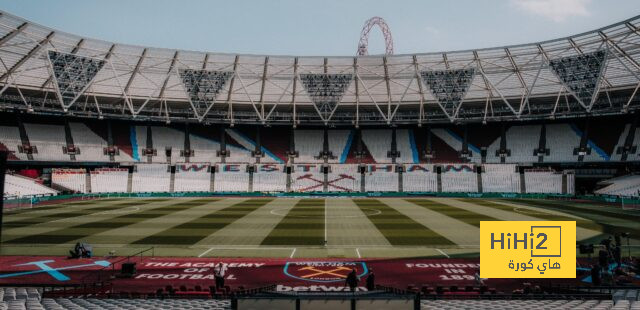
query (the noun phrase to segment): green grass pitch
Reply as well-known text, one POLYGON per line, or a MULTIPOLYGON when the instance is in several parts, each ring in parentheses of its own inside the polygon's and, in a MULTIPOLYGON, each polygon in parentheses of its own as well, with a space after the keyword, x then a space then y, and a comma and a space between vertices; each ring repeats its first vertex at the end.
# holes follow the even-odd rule
MULTIPOLYGON (((262 198, 219 197, 215 198, 126 198, 68 202, 56 205, 5 211, 1 255, 64 255, 78 240, 92 244, 96 255, 105 255, 115 251, 116 255, 126 255, 152 247, 158 256, 287 257, 473 257, 478 255, 478 237, 480 221, 521 220, 576 220, 578 242, 591 243, 616 232, 630 232, 632 236, 640 236, 640 213, 615 207, 582 202, 539 200, 438 198, 262 198)), ((637 254, 640 247, 640 240, 631 239, 633 253, 637 254)))

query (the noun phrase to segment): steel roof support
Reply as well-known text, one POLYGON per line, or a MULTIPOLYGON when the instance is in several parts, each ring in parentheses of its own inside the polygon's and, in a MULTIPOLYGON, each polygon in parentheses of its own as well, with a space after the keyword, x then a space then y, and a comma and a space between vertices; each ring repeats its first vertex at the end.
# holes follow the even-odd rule
MULTIPOLYGON (((580 55, 584 55, 584 53, 582 50, 575 42, 572 38, 568 38, 567 40, 568 40, 570 44, 576 52, 577 51, 580 55)), ((603 75, 602 79, 609 88, 613 86, 612 85, 603 75)), ((595 95, 594 93, 594 97, 597 97, 597 91, 595 95)))
MULTIPOLYGON (((9 77, 12 77, 13 73, 29 59, 37 54, 44 46, 48 44, 56 32, 52 31, 42 40, 23 57, 15 64, 10 68, 0 77, 0 81, 7 79, 4 86, 0 91, 1 96, 12 83, 9 81, 9 77)), ((14 87, 18 88, 14 80, 14 87)), ((30 106, 27 102, 26 105, 30 106)))
MULTIPOLYGON (((229 90, 227 96, 227 102, 229 106, 228 111, 228 116, 231 124, 235 123, 234 122, 233 113, 233 106, 232 95, 234 86, 235 78, 237 74, 237 69, 239 61, 239 55, 236 55, 234 61, 233 66, 233 70, 234 74, 231 78, 229 90)), ((206 54, 205 59, 203 66, 203 69, 205 69, 208 60, 209 54, 206 54)))
MULTIPOLYGON (((0 39, 0 47, 2 46, 8 42, 13 38, 22 32, 28 25, 28 24, 29 23, 25 22, 19 26, 15 29, 7 34, 1 38, 0 39)), ((1 13, 0 15, 1 17, 1 13)))
MULTIPOLYGON (((507 107, 511 110, 514 115, 515 115, 519 114, 516 111, 507 100, 500 91, 488 78, 485 73, 481 66, 478 66, 479 71, 481 75, 485 78, 487 82, 491 87, 491 88, 497 92, 500 97, 507 107)), ((481 63, 480 59, 479 61, 478 59, 478 63, 481 63)))
MULTIPOLYGON (((80 48, 83 43, 85 39, 83 38, 82 40, 81 38, 70 53, 75 55, 80 48)), ((52 76, 50 75, 40 88, 40 89, 44 89, 48 83, 52 80, 52 76)))
MULTIPOLYGON (((485 106, 485 111, 484 120, 486 121, 487 114, 488 110, 488 106, 492 100, 493 96, 493 93, 491 89, 490 84, 488 80, 484 74, 481 74, 485 85, 485 89, 487 90, 487 94, 485 106)), ((483 69, 482 64, 479 59, 479 57, 477 51, 473 51, 474 59, 475 60, 480 71, 483 72, 483 69)))
POLYGON ((518 79, 524 92, 522 95, 519 109, 517 115, 520 116, 524 107, 524 105, 526 102, 525 98, 528 98, 529 94, 529 90, 528 87, 525 82, 519 69, 514 60, 509 48, 504 48, 505 53, 511 64, 513 68, 514 72, 518 79))
POLYGON ((355 92, 356 110, 354 124, 356 128, 359 128, 359 92, 358 73, 358 58, 354 56, 353 61, 353 67, 355 79, 355 92))
POLYGON ((389 125, 392 120, 391 110, 392 98, 391 94, 388 70, 387 60, 387 56, 383 56, 383 58, 384 78, 387 92, 387 115, 386 120, 389 125))
POLYGON ((179 53, 180 52, 176 51, 172 59, 171 63, 167 72, 167 75, 164 80, 158 96, 159 100, 160 98, 161 108, 162 108, 163 101, 164 102, 167 121, 170 119, 168 113, 168 109, 164 95, 167 84, 171 76, 171 72, 174 71, 175 64, 176 64, 179 53))
POLYGON ((415 73, 415 78, 418 84, 419 94, 419 110, 418 125, 421 126, 423 121, 424 111, 424 96, 423 83, 421 79, 419 67, 416 55, 413 55, 412 58, 413 65, 415 73))
POLYGON ((260 110, 261 118, 264 125, 265 122, 264 98, 265 85, 267 80, 268 66, 269 60, 269 56, 266 56, 264 61, 264 65, 262 77, 259 101, 260 101, 260 110))
POLYGON ((40 51, 44 46, 48 44, 55 33, 56 32, 52 31, 32 49, 13 66, 6 72, 0 76, 0 81, 2 81, 10 75, 14 73, 16 69, 20 67, 23 64, 29 59, 40 51))
POLYGON ((293 114, 292 116, 293 128, 296 128, 297 124, 296 113, 296 100, 297 82, 296 84, 298 77, 298 57, 294 57, 293 72, 293 87, 291 105, 292 103, 293 114))
MULTIPOLYGON (((146 54, 148 50, 148 48, 144 48, 142 53, 137 62, 135 67, 124 88, 124 93, 125 93, 127 97, 131 97, 128 94, 132 83, 136 76, 139 71, 140 67, 146 56, 146 54)), ((139 109, 138 111, 134 113, 134 115, 138 115, 140 111, 139 109)), ((124 105, 123 107, 123 113, 124 111, 124 105)), ((132 113, 133 111, 133 106, 132 108, 132 113)), ((131 104, 132 106, 132 102, 130 102, 131 104)))

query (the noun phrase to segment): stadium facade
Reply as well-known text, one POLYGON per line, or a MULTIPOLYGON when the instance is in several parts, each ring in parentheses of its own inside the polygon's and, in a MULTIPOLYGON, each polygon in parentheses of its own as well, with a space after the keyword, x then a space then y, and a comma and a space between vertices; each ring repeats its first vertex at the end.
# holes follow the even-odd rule
MULTIPOLYGON (((594 188, 594 180, 619 175, 638 161, 637 92, 640 87, 640 16, 596 30, 569 37, 535 43, 494 48, 436 53, 345 57, 275 56, 209 53, 118 44, 68 34, 1 12, 0 28, 0 111, 2 115, 2 146, 15 169, 34 167, 63 192, 220 192, 273 191, 529 193, 575 194, 575 173, 593 177, 586 181, 587 192, 594 188)), ((611 194, 637 195, 635 187, 626 185, 611 194)))

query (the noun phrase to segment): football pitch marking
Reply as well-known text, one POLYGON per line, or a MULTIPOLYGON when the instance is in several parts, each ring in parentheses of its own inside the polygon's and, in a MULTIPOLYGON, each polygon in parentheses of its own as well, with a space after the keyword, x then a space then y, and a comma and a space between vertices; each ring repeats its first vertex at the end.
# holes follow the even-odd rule
POLYGON ((95 213, 97 215, 113 215, 130 213, 137 212, 141 210, 139 206, 130 206, 132 207, 127 207, 125 208, 112 210, 95 213))
POLYGON ((298 248, 294 248, 292 251, 291 256, 290 254, 289 258, 293 258, 297 249, 298 248))
POLYGON ((435 250, 437 251, 443 255, 447 258, 450 258, 450 256, 440 249, 436 248, 435 250))
MULTIPOLYGON (((362 208, 364 214, 365 215, 347 215, 335 216, 331 217, 326 214, 326 205, 325 208, 325 225, 326 223, 326 219, 349 218, 366 218, 369 216, 374 216, 382 214, 381 210, 365 208, 362 208), (364 212, 365 210, 369 212, 364 212)), ((268 212, 272 215, 279 216, 287 216, 287 212, 291 209, 289 208, 281 208, 279 209, 275 209, 268 212)), ((317 215, 290 215, 289 213, 288 217, 299 218, 317 218, 317 215)))

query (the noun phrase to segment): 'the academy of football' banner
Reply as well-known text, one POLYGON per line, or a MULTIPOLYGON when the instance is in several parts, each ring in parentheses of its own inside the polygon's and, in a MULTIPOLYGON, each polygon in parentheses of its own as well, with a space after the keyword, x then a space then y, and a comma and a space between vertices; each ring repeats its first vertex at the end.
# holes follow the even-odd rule
POLYGON ((494 278, 576 278, 576 221, 481 221, 480 230, 480 247, 481 277, 494 278))
MULTIPOLYGON (((219 262, 227 268, 225 283, 235 289, 239 287, 252 288, 275 284, 278 291, 302 291, 335 292, 346 290, 344 284, 347 274, 354 269, 360 278, 359 290, 364 290, 364 279, 374 271, 376 275, 376 283, 399 288, 404 288, 410 285, 448 286, 453 285, 461 286, 476 285, 475 274, 480 266, 477 259, 315 259, 255 258, 192 258, 144 257, 141 261, 137 261, 137 273, 132 279, 118 278, 113 280, 114 290, 121 291, 152 292, 167 285, 184 285, 188 287, 213 285, 213 268, 219 262)), ((49 285, 83 283, 100 275, 100 271, 119 272, 122 262, 116 263, 120 258, 106 259, 102 258, 70 260, 61 256, 0 256, 0 285, 49 285)), ((530 279, 540 285, 560 284, 573 285, 591 283, 589 271, 578 267, 578 277, 570 279, 530 279)), ((522 286, 523 279, 507 278, 492 278, 483 280, 486 285, 508 292, 522 286)), ((569 265, 561 264, 562 272, 568 271, 569 265)), ((640 285, 640 277, 633 284, 640 285)), ((485 272, 487 266, 483 266, 481 272, 485 272)), ((563 231, 563 238, 568 234, 563 231)), ((587 264, 586 260, 581 262, 587 264)))

